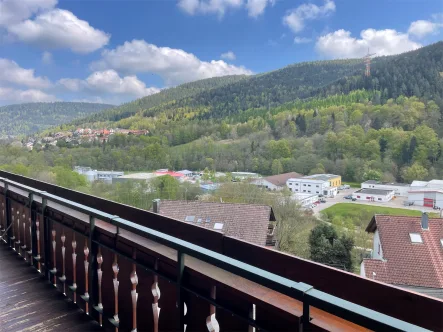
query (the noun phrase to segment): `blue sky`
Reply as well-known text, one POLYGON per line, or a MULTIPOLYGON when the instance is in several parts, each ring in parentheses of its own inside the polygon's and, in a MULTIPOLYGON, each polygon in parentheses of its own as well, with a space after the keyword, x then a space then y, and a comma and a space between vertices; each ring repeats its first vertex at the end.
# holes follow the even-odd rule
POLYGON ((360 57, 366 53, 368 48, 379 55, 395 54, 415 49, 442 39, 443 23, 443 2, 439 0, 260 0, 17 0, 0 0, 0 105, 13 103, 56 100, 102 102, 117 104, 157 92, 163 88, 204 78, 234 74, 253 74, 277 69, 292 63, 315 60, 360 57))

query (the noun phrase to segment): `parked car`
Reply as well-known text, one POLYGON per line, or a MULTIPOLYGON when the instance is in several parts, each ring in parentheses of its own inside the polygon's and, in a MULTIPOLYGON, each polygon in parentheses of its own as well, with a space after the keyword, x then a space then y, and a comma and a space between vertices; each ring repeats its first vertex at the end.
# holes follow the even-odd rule
POLYGON ((410 206, 414 205, 414 202, 412 201, 404 201, 403 204, 405 206, 410 206))
POLYGON ((326 201, 323 197, 321 200, 320 198, 320 203, 326 203, 326 201))
POLYGON ((309 207, 312 209, 314 209, 316 206, 316 204, 313 204, 309 207))
POLYGON ((318 197, 320 198, 325 196, 323 194, 319 194, 318 197))
POLYGON ((352 199, 352 195, 346 195, 348 196, 344 196, 344 199, 352 199))
POLYGON ((356 198, 352 198, 352 201, 356 201, 357 199, 356 198))

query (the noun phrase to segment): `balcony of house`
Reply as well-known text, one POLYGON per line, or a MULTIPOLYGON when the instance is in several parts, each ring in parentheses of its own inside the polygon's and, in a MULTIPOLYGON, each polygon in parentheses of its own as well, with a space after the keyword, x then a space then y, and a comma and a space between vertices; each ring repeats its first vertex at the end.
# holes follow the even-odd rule
MULTIPOLYGON (((443 301, 365 278, 230 237, 218 232, 153 213, 13 174, 0 171, 0 232, 3 242, 0 246, 0 251, 22 258, 9 261, 0 268, 0 286, 12 294, 5 303, 0 300, 0 331, 32 330, 24 317, 29 309, 21 302, 36 292, 53 291, 58 290, 63 298, 82 310, 82 315, 96 321, 98 329, 121 331, 374 331, 443 331, 443 301), (15 269, 34 271, 36 279, 43 280, 38 286, 24 291, 22 281, 17 282, 18 273, 8 273, 15 269)), ((59 315, 60 322, 68 319, 73 322, 81 316, 59 315)), ((41 324, 51 312, 41 312, 41 324)), ((62 309, 52 306, 54 311, 62 309)))

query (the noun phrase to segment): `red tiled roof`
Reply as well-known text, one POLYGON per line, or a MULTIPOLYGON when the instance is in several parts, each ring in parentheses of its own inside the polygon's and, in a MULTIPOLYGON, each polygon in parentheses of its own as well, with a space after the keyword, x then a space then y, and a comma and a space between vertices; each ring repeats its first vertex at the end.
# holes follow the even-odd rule
POLYGON ((195 216, 194 222, 188 222, 194 225, 214 230, 214 226, 217 222, 223 224, 223 228, 220 230, 223 234, 241 239, 256 244, 264 246, 266 243, 268 228, 270 221, 276 221, 271 207, 266 205, 225 203, 202 202, 200 201, 162 200, 160 203, 160 214, 183 221, 184 223, 187 216, 195 216), (210 218, 210 222, 206 222, 207 218, 210 218), (201 218, 200 222, 197 221, 201 218))
POLYGON ((265 180, 277 186, 282 186, 286 185, 286 181, 289 179, 294 178, 298 178, 303 176, 304 175, 294 172, 288 172, 290 173, 286 173, 277 175, 269 176, 262 179, 265 180))
POLYGON ((394 216, 382 215, 376 215, 373 218, 367 230, 374 232, 376 228, 379 232, 380 240, 384 261, 373 259, 367 259, 363 261, 365 273, 367 278, 373 278, 373 272, 376 272, 375 280, 398 285, 405 285, 438 288, 443 288, 443 248, 441 242, 443 238, 443 219, 437 218, 433 219, 429 217, 429 229, 424 231, 421 227, 421 217, 394 216), (411 233, 417 233, 421 235, 423 243, 412 243, 409 234, 411 233))

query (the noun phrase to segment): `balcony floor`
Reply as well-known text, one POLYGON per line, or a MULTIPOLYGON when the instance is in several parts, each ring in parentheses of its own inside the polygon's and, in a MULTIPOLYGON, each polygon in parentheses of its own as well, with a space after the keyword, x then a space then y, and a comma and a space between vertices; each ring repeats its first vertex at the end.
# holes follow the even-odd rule
POLYGON ((6 331, 10 332, 19 331, 30 331, 34 332, 43 331, 88 331, 101 330, 98 324, 92 320, 70 300, 61 293, 40 274, 26 262, 14 251, 1 241, 0 246, 0 332, 6 331))

